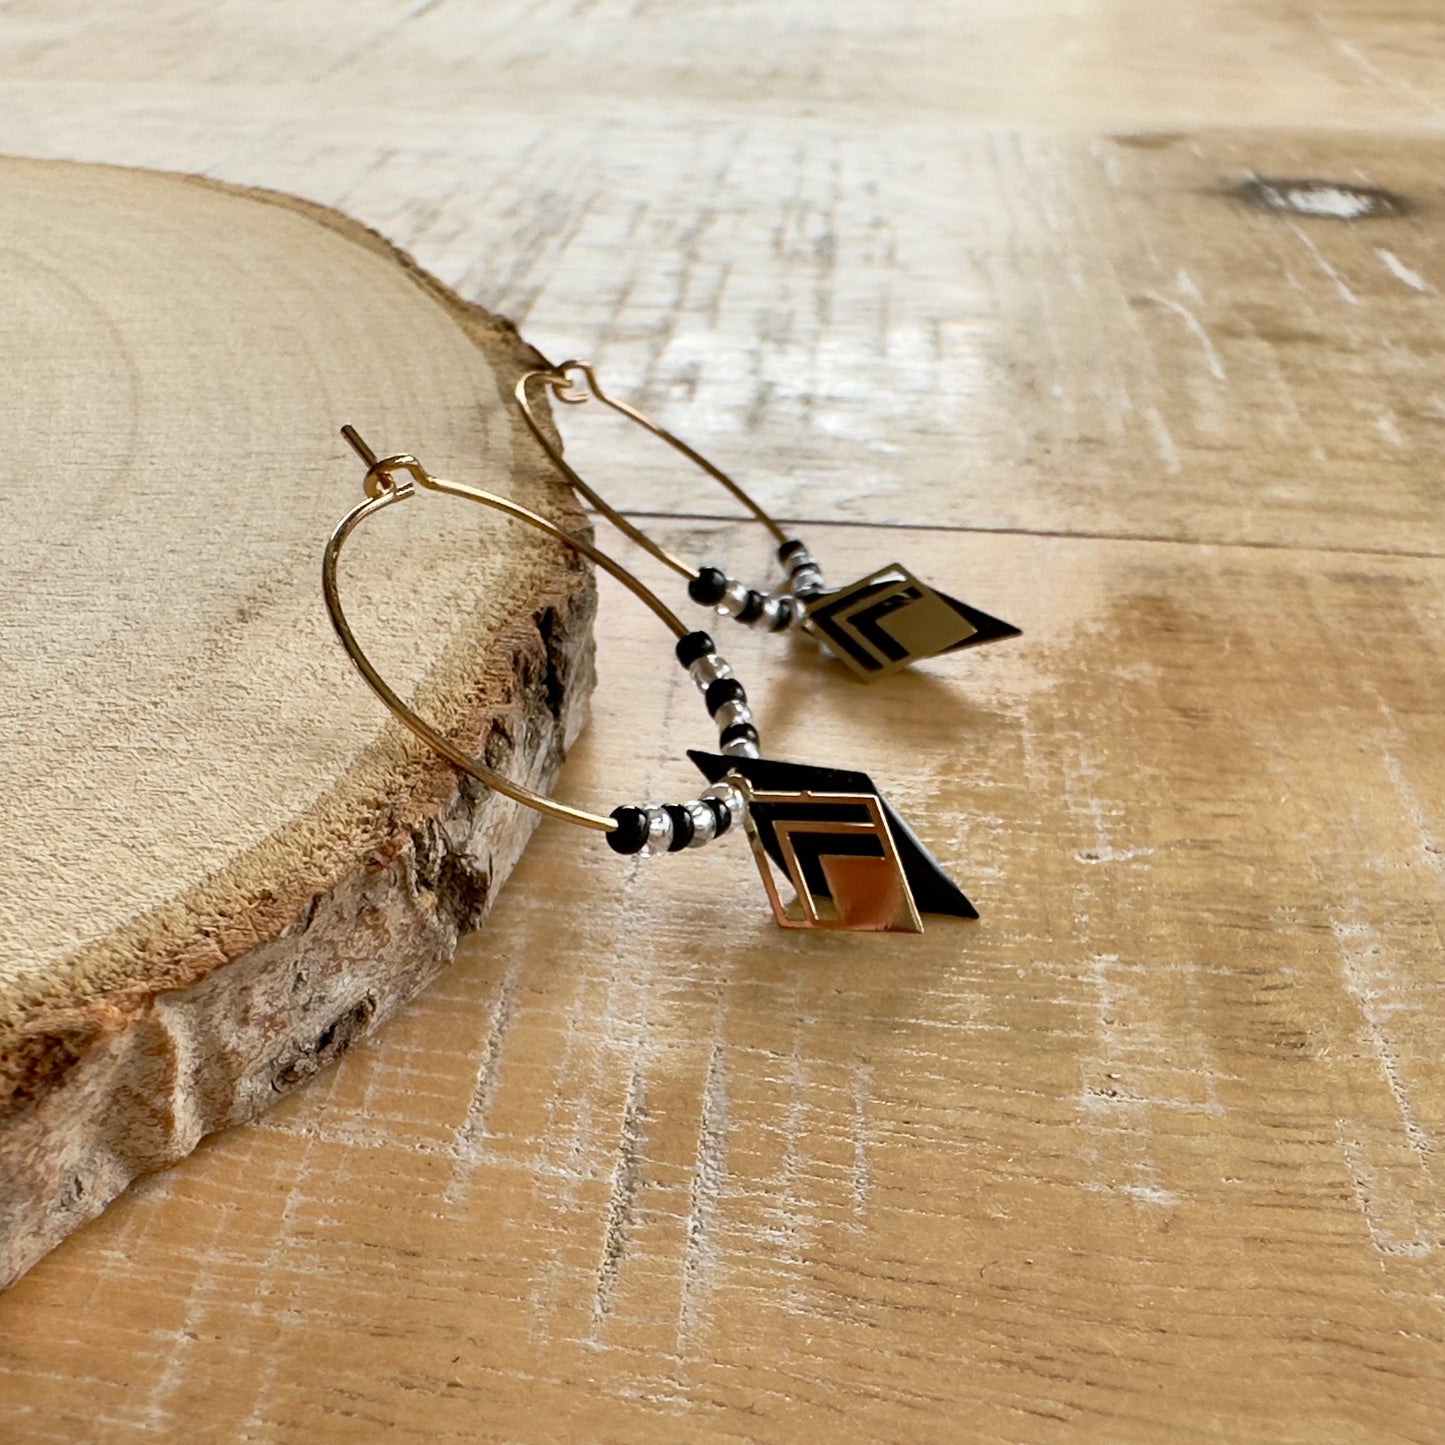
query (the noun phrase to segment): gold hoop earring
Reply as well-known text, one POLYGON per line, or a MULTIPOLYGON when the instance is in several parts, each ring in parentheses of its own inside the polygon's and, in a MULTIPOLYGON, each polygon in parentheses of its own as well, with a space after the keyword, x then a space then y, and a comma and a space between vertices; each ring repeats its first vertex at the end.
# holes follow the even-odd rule
POLYGON ((845 587, 828 589, 819 566, 801 541, 790 536, 743 487, 697 451, 636 408, 605 393, 589 363, 573 360, 528 372, 517 381, 514 392, 526 424, 551 461, 579 495, 649 554, 687 579, 689 595, 696 602, 747 625, 778 634, 800 627, 865 681, 880 679, 923 659, 1021 635, 1020 629, 926 585, 900 563, 889 564, 845 587), (534 384, 546 386, 556 401, 574 406, 595 399, 661 439, 726 489, 770 532, 787 579, 768 592, 753 588, 708 564, 697 568, 670 553, 605 500, 568 463, 541 426, 527 391, 534 384))
POLYGON ((605 833, 609 847, 620 854, 648 856, 700 847, 741 826, 749 840, 775 918, 782 927, 921 932, 920 911, 974 918, 977 912, 864 773, 765 759, 744 689, 707 634, 689 630, 643 583, 600 549, 563 531, 548 519, 492 492, 432 476, 410 453, 379 458, 350 425, 341 432, 366 466, 365 498, 341 519, 326 542, 322 567, 323 594, 332 625, 348 657, 376 696, 415 735, 456 767, 518 803, 566 822, 605 833), (719 730, 719 753, 688 752, 709 785, 698 798, 680 804, 623 805, 606 815, 575 808, 515 783, 458 747, 412 710, 387 684, 358 643, 339 599, 338 564, 345 542, 367 518, 414 495, 419 488, 480 503, 532 527, 595 563, 644 603, 675 636, 675 656, 701 692, 719 730), (786 900, 779 886, 779 873, 796 895, 786 900))

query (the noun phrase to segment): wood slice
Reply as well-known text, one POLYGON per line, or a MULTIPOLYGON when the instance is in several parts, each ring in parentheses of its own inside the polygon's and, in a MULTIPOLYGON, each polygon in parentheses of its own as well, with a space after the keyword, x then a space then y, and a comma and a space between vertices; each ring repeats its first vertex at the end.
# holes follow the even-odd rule
MULTIPOLYGON (((336 433, 349 420, 381 451, 413 450, 437 473, 479 480, 573 526, 584 525, 507 403, 516 374, 538 360, 507 323, 466 304, 357 222, 301 201, 180 176, 54 163, 0 161, 5 432, 11 467, 0 499, 8 676, 0 706, 7 746, 0 910, 0 1271, 9 1280, 141 1174, 184 1156, 205 1133, 257 1114, 376 1026, 449 960, 460 932, 477 926, 529 837, 536 816, 460 778, 387 718, 335 645, 318 593, 321 549, 332 525, 361 495, 362 471, 336 433)), ((363 529, 343 560, 343 586, 356 631, 395 687, 493 765, 545 789, 582 722, 591 683, 589 574, 553 543, 483 509, 427 495, 393 508, 363 529)))

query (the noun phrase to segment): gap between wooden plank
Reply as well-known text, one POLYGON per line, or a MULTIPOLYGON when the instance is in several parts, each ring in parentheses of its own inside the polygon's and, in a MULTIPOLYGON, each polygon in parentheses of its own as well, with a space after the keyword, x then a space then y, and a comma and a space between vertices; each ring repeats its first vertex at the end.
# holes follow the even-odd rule
MULTIPOLYGON (((829 519, 774 517, 781 528, 833 528, 920 531, 925 532, 1093 540, 1222 548, 1237 548, 1298 553, 1388 557, 1413 560, 1445 560, 1445 552, 1381 548, 1366 548, 1278 542, 1263 540, 1223 540, 1169 537, 1164 535, 1105 532, 1092 532, 1014 527, 986 527, 955 524, 916 523, 833 518, 829 519)), ((687 524, 752 524, 752 518, 721 514, 621 510, 629 520, 687 524)), ((587 507, 588 516, 601 516, 587 507)))

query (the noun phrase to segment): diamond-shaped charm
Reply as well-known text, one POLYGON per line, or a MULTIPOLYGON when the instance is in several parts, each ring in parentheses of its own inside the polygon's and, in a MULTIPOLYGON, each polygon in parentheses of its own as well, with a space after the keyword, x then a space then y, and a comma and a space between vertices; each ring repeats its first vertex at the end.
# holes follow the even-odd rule
POLYGON ((982 643, 1019 635, 1019 629, 931 588, 895 562, 846 587, 825 592, 807 601, 803 628, 824 643, 861 678, 871 681, 908 667, 913 662, 982 643))
POLYGON ((776 919, 782 927, 922 932, 922 912, 976 919, 974 907, 864 773, 827 767, 689 751, 689 756, 711 783, 726 779, 745 792, 749 803, 747 831, 776 919), (781 898, 775 869, 790 882, 797 897, 790 902, 781 898))
POLYGON ((745 828, 776 920, 783 928, 921 932, 922 925, 879 799, 869 794, 756 791, 738 780, 748 805, 745 828), (779 889, 771 856, 777 856, 795 897, 787 903, 779 889))

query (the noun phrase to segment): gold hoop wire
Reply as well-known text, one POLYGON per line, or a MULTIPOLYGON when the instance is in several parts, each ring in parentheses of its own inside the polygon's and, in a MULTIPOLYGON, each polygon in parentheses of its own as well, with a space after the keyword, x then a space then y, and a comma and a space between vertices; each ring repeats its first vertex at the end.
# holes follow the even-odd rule
POLYGON ((670 553, 602 498, 566 461, 544 431, 533 410, 527 391, 528 383, 539 382, 549 387, 556 401, 569 405, 583 404, 593 397, 666 443, 719 483, 759 521, 779 544, 789 541, 787 533, 735 480, 675 435, 637 409, 604 393, 589 362, 573 359, 550 368, 529 371, 519 378, 514 393, 528 428, 554 464, 572 486, 593 507, 648 553, 690 581, 698 577, 697 570, 670 553), (570 379, 575 372, 585 377, 586 389, 579 387, 570 379))
POLYGON ((348 657, 376 696, 406 727, 455 766, 501 794, 551 817, 608 833, 619 827, 617 820, 565 805, 502 776, 450 741, 417 714, 389 687, 357 641, 341 606, 338 582, 338 563, 343 546, 360 524, 386 507, 414 495, 417 486, 486 505, 539 530, 599 566, 646 604, 679 639, 689 635, 689 629, 641 582, 616 561, 587 542, 566 533, 548 519, 497 494, 430 475, 413 455, 400 454, 379 458, 350 424, 340 431, 368 468, 365 480, 367 498, 343 517, 327 540, 322 567, 323 594, 331 623, 348 657))

